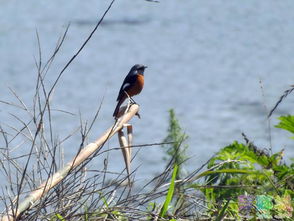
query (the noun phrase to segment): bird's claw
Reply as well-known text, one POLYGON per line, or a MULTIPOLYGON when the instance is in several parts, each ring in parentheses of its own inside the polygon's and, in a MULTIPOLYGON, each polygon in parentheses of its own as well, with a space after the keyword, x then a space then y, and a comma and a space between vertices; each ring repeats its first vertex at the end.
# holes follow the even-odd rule
POLYGON ((139 113, 137 112, 135 115, 140 119, 141 119, 141 117, 139 113))

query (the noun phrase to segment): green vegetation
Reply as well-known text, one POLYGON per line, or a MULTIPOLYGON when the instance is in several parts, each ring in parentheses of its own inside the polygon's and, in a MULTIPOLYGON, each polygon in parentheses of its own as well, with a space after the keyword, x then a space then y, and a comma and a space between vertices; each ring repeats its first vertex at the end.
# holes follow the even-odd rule
MULTIPOLYGON (((206 217, 212 219, 221 220, 224 216, 228 219, 242 219, 245 217, 249 217, 253 219, 273 217, 286 219, 292 217, 293 209, 293 203, 291 200, 294 196, 294 163, 292 158, 292 164, 288 165, 282 162, 283 154, 283 150, 274 154, 270 154, 261 150, 248 140, 246 136, 243 134, 246 144, 239 143, 236 141, 220 150, 215 156, 210 159, 207 165, 207 170, 199 174, 194 180, 204 177, 205 181, 191 182, 186 183, 180 188, 184 192, 193 187, 195 191, 200 190, 203 194, 205 198, 207 208, 202 217, 206 217), (263 211, 259 210, 256 206, 261 196, 267 196, 262 200, 266 201, 272 205, 268 210, 263 211), (242 211, 241 198, 254 198, 251 205, 244 211, 242 211)), ((167 154, 175 159, 184 159, 182 151, 176 151, 181 137, 187 137, 182 132, 173 112, 171 109, 170 114, 170 125, 168 138, 164 141, 169 141, 176 140, 175 145, 168 149, 167 154), (178 154, 180 156, 173 156, 178 154)), ((276 127, 281 128, 294 134, 294 116, 282 116, 279 123, 276 127)))
POLYGON ((159 215, 160 217, 164 217, 170 205, 173 195, 175 187, 175 181, 178 169, 178 167, 176 163, 173 171, 172 178, 168 192, 166 196, 166 198, 161 210, 160 214, 159 215))
POLYGON ((168 134, 166 138, 163 141, 164 144, 161 146, 165 149, 166 155, 166 157, 164 157, 164 160, 172 162, 168 162, 172 164, 178 165, 178 169, 176 175, 176 179, 180 179, 184 176, 183 169, 183 165, 187 158, 186 154, 186 150, 188 146, 185 142, 188 138, 188 136, 183 132, 177 119, 175 113, 173 109, 169 109, 169 123, 168 134))
MULTIPOLYGON (((175 187, 176 193, 172 204, 171 201, 171 189, 174 189, 174 171, 167 196, 160 213, 160 217, 175 219, 183 216, 179 216, 177 207, 182 208, 187 205, 189 195, 185 194, 192 188, 196 193, 200 191, 203 195, 205 203, 202 206, 206 208, 201 214, 198 210, 199 219, 213 219, 217 220, 228 219, 234 219, 241 220, 246 217, 254 220, 272 217, 278 218, 289 219, 293 214, 293 208, 294 186, 293 180, 294 174, 294 162, 289 165, 282 162, 283 154, 283 150, 277 153, 271 154, 257 147, 243 134, 245 140, 245 144, 235 141, 230 145, 223 148, 213 157, 209 160, 206 170, 200 173, 190 180, 183 180, 181 173, 177 173, 176 180, 181 181, 175 187), (245 207, 246 200, 251 203, 245 207), (267 202, 268 208, 262 208, 267 202), (168 207, 169 216, 165 216, 168 207), (199 179, 204 177, 204 181, 199 179)), ((163 142, 172 142, 172 144, 164 145, 166 153, 169 158, 165 158, 169 163, 172 162, 175 166, 180 165, 182 170, 183 164, 187 159, 185 153, 188 146, 181 144, 189 137, 182 130, 173 110, 169 110, 170 115, 168 135, 163 142)), ((294 134, 294 116, 282 116, 279 123, 276 127, 281 128, 294 134)), ((191 214, 186 213, 185 216, 189 217, 191 214)))
MULTIPOLYGON (((288 165, 281 163, 283 151, 270 155, 258 150, 253 144, 249 143, 245 145, 234 141, 234 143, 221 149, 209 162, 207 167, 213 172, 205 178, 207 187, 202 190, 208 202, 208 206, 211 210, 210 215, 213 215, 213 211, 220 209, 218 205, 222 207, 228 199, 230 202, 227 211, 228 216, 233 217, 240 217, 240 209, 238 205, 238 197, 240 196, 247 195, 256 196, 265 194, 274 198, 278 197, 285 197, 289 196, 293 199, 293 183, 288 183, 293 180, 294 170, 294 164, 288 165)), ((252 207, 250 213, 253 216, 258 216, 258 212, 252 207)))
MULTIPOLYGON (((243 134, 245 143, 235 141, 231 144, 222 148, 202 167, 193 171, 186 171, 184 167, 190 163, 186 153, 188 147, 186 143, 188 136, 183 132, 174 111, 169 110, 169 124, 167 136, 162 144, 162 149, 165 153, 165 158, 167 165, 164 171, 149 181, 138 193, 128 186, 121 185, 128 179, 122 172, 110 182, 105 182, 106 173, 97 171, 95 176, 86 175, 87 170, 83 169, 75 170, 58 186, 39 202, 42 207, 34 206, 20 217, 24 220, 44 219, 53 221, 68 220, 119 220, 123 221, 134 220, 206 220, 245 220, 278 219, 289 220, 293 219, 294 175, 294 159, 291 164, 285 164, 282 160, 284 154, 283 150, 273 154, 256 146, 243 134)), ((294 116, 281 116, 276 127, 294 134, 294 116)), ((15 188, 12 182, 11 189, 15 188)), ((46 159, 47 164, 51 161, 46 159)))
POLYGON ((275 126, 278 128, 280 128, 288 131, 293 134, 294 134, 294 116, 288 115, 287 116, 283 116, 279 117, 280 122, 275 126))

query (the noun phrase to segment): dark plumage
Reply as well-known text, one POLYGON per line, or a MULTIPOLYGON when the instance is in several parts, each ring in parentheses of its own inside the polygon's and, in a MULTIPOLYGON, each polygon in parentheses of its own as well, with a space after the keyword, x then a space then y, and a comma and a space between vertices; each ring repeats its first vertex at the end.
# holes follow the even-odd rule
POLYGON ((127 97, 126 92, 130 97, 134 96, 138 94, 142 91, 144 84, 144 71, 147 66, 136 64, 131 69, 128 74, 125 78, 119 92, 117 99, 117 105, 114 111, 113 115, 116 119, 119 109, 121 105, 125 100, 128 96, 127 97))

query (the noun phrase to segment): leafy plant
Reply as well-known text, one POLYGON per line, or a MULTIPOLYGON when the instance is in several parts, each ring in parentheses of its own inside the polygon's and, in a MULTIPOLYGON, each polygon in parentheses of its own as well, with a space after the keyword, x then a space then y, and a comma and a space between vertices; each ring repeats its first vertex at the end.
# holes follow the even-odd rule
MULTIPOLYGON (((208 202, 208 206, 212 211, 219 210, 216 206, 217 204, 223 205, 224 200, 231 200, 228 206, 227 211, 234 217, 238 217, 237 197, 244 194, 248 194, 257 195, 266 193, 272 196, 283 196, 287 191, 293 198, 293 183, 289 180, 293 180, 294 174, 294 170, 293 163, 289 166, 281 162, 283 151, 270 155, 260 150, 251 143, 245 145, 235 142, 223 148, 209 161, 208 166, 209 171, 206 176, 205 180, 208 187, 202 190, 208 202)), ((214 211, 210 214, 214 216, 214 211)))
POLYGON ((188 146, 187 144, 182 144, 188 139, 188 135, 187 135, 183 132, 178 120, 173 109, 169 109, 169 124, 168 133, 167 137, 162 141, 166 144, 161 145, 165 148, 165 150, 168 157, 163 158, 169 162, 171 158, 172 160, 172 164, 174 164, 178 165, 178 171, 177 169, 176 179, 180 179, 183 175, 183 170, 182 166, 183 164, 187 159, 186 153, 185 153, 188 146))
MULTIPOLYGON (((278 123, 275 127, 283 129, 288 131, 292 133, 294 133, 294 116, 290 115, 286 115, 288 116, 280 116, 278 119, 280 120, 279 125, 278 123)), ((293 136, 292 139, 294 138, 293 136)))

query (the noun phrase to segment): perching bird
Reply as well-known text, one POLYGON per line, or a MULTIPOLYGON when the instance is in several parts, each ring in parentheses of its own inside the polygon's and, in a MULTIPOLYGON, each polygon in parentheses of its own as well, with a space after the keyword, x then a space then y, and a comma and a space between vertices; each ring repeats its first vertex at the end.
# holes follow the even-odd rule
POLYGON ((121 87, 117 98, 117 102, 118 102, 113 114, 113 115, 116 119, 121 105, 129 95, 130 98, 135 95, 139 94, 142 90, 144 85, 144 70, 148 67, 140 64, 135 64, 131 69, 128 74, 125 78, 121 87))

